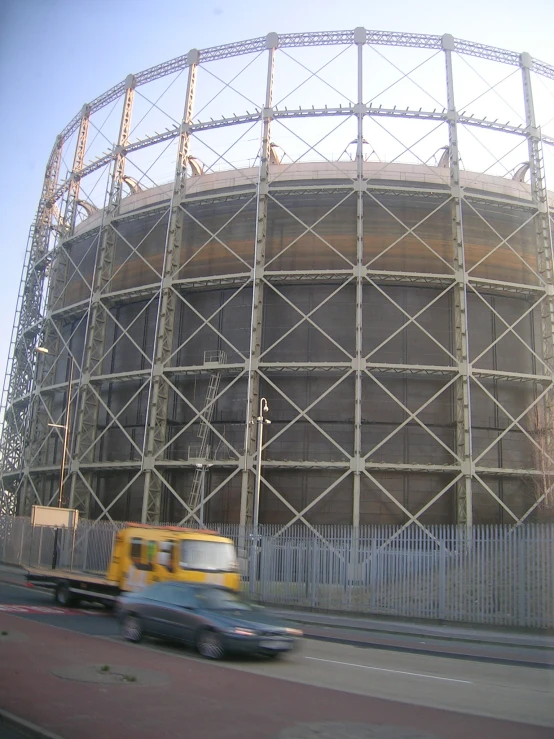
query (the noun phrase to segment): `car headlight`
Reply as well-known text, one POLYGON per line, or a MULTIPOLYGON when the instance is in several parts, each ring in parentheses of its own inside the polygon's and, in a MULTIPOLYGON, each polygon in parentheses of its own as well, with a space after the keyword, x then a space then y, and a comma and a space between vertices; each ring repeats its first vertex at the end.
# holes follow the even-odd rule
POLYGON ((255 636, 256 632, 253 630, 245 628, 244 628, 237 627, 233 629, 233 633, 237 635, 246 636, 255 636))
POLYGON ((303 632, 301 630, 293 628, 286 628, 285 630, 287 634, 291 635, 292 636, 301 637, 303 636, 303 632))

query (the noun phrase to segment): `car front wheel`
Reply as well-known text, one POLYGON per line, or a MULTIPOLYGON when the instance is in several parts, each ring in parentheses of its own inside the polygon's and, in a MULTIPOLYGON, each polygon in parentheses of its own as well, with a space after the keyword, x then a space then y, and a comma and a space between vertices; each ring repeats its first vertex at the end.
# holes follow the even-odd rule
POLYGON ((218 660, 223 658, 224 654, 224 648, 221 636, 216 632, 212 630, 202 630, 197 638, 196 644, 198 652, 206 659, 218 660))
POLYGON ((129 641, 137 643, 141 641, 143 635, 143 631, 140 619, 136 616, 129 614, 123 618, 122 627, 122 632, 125 639, 129 641))

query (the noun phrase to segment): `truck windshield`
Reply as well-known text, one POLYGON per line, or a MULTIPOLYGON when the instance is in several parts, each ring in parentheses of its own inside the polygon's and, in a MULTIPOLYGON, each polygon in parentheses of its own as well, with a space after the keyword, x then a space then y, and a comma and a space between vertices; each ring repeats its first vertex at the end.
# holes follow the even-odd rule
POLYGON ((185 540, 181 542, 181 548, 180 567, 183 569, 191 569, 228 572, 237 570, 237 564, 235 552, 233 545, 229 543, 192 540, 185 540))

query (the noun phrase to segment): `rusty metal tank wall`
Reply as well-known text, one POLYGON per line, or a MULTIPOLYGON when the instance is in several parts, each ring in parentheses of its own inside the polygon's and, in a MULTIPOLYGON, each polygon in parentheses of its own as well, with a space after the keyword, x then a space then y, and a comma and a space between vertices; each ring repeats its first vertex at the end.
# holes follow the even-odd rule
MULTIPOLYGON (((337 472, 353 452, 354 379, 345 375, 355 344, 355 286, 346 274, 356 256, 356 200, 344 198, 340 179, 325 183, 327 188, 315 192, 309 179, 290 190, 281 182, 269 209, 266 272, 269 285, 264 296, 262 349, 264 373, 261 392, 269 401, 272 423, 266 438, 265 479, 297 510, 302 510, 337 479, 337 472), (315 322, 303 321, 283 340, 300 316, 294 305, 315 322), (317 234, 305 233, 300 223, 319 223, 317 234), (297 413, 315 404, 308 420, 297 413), (316 402, 334 384, 337 388, 316 402), (285 248, 299 236, 294 248, 285 248)), ((362 449, 377 449, 368 459, 384 468, 373 474, 409 510, 421 509, 445 486, 449 473, 433 470, 451 464, 456 432, 453 387, 439 393, 450 378, 454 343, 453 291, 445 289, 448 268, 453 262, 448 195, 420 193, 416 182, 409 191, 374 190, 365 205, 363 262, 368 263, 398 238, 398 245, 373 262, 375 284, 363 288, 363 353, 378 365, 435 367, 435 373, 377 374, 380 386, 365 377, 362 384, 362 449), (411 421, 387 392, 413 412, 435 394, 438 398, 411 421), (415 233, 408 236, 380 204, 408 225, 428 219, 415 233), (429 285, 410 284, 409 274, 429 272, 429 285), (406 316, 421 315, 420 323, 431 336, 406 323, 406 316), (388 465, 408 467, 392 472, 388 465)), ((175 367, 174 386, 200 410, 206 397, 209 375, 202 367, 206 350, 226 351, 226 364, 221 370, 221 387, 232 386, 216 404, 212 424, 240 455, 244 446, 247 379, 238 377, 250 344, 251 289, 244 289, 244 263, 252 264, 256 209, 249 193, 234 194, 233 188, 206 196, 192 206, 183 236, 180 292, 187 301, 179 303, 170 366, 175 367), (200 221, 226 244, 212 243, 194 259, 207 234, 193 219, 200 221), (214 314, 213 331, 200 320, 214 314), (219 230, 240 207, 241 211, 223 231, 219 230)), ((104 435, 95 452, 95 464, 114 463, 117 467, 96 472, 93 486, 104 507, 135 473, 124 467, 140 459, 149 400, 147 390, 137 393, 153 349, 157 312, 155 300, 127 298, 125 290, 148 289, 153 274, 147 263, 160 271, 168 219, 158 216, 163 200, 154 207, 128 213, 119 230, 130 243, 141 244, 140 256, 131 256, 123 238, 117 241, 111 315, 107 330, 100 393, 112 415, 124 409, 118 428, 106 410, 100 412, 97 433, 104 435)), ((522 284, 529 276, 517 254, 534 264, 534 232, 526 222, 529 203, 511 198, 488 200, 482 194, 474 207, 487 214, 487 227, 473 211, 464 220, 465 251, 469 269, 499 244, 495 233, 518 233, 517 242, 497 251, 478 272, 478 277, 522 284)), ((473 357, 500 336, 505 326, 484 304, 485 300, 510 324, 525 314, 530 302, 519 295, 499 294, 492 288, 489 294, 468 296, 470 351, 473 357)), ((171 441, 195 413, 175 391, 170 396, 166 455, 171 486, 185 499, 195 470, 188 460, 189 447, 197 441, 198 423, 171 441)), ((86 230, 86 221, 71 247, 72 259, 82 265, 64 293, 65 311, 89 299, 97 232, 86 230)), ((346 478, 306 514, 312 525, 352 521, 352 489, 346 478)), ((481 368, 505 372, 534 373, 532 354, 520 352, 515 336, 504 336, 480 362, 481 368)), ((507 427, 493 398, 473 395, 472 413, 475 450, 483 448, 507 427)), ((519 430, 509 431, 485 460, 489 468, 533 466, 533 447, 519 430)), ((366 479, 362 486, 360 522, 402 523, 402 512, 366 479)), ((208 502, 207 518, 212 521, 239 522, 241 477, 237 474, 208 502)), ((485 386, 515 417, 530 404, 529 387, 520 383, 484 379, 485 386)), ((489 482, 500 499, 521 514, 529 504, 524 481, 496 477, 489 482)), ((143 495, 140 480, 110 508, 113 518, 139 519, 143 495)), ((273 494, 261 496, 261 522, 285 524, 291 510, 273 494)), ((452 491, 421 517, 424 523, 452 523, 456 517, 452 491)), ((483 495, 475 500, 475 522, 503 521, 502 508, 483 495)), ((220 459, 207 472, 209 490, 214 490, 226 479, 237 458, 220 459)), ((63 327, 76 356, 82 352, 86 323, 81 317, 63 327)), ((518 334, 536 350, 537 318, 531 312, 519 323, 518 334)), ((181 520, 185 511, 170 492, 164 494, 162 519, 181 520)), ((60 445, 52 442, 40 459, 42 465, 60 464, 60 445)), ((42 481, 45 501, 59 482, 55 475, 42 481)), ((67 381, 68 364, 59 364, 53 383, 67 381)), ((54 411, 63 412, 64 395, 58 392, 54 411)), ((211 432, 210 447, 216 450, 220 440, 211 432)), ((100 515, 99 504, 90 515, 100 515)))

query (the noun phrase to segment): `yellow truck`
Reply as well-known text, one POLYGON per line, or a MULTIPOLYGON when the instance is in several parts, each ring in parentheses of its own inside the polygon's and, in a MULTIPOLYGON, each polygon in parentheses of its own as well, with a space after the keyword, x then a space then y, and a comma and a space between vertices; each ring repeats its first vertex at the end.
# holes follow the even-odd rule
POLYGON ((236 591, 240 590, 240 578, 236 552, 232 539, 220 536, 216 531, 188 529, 177 527, 161 527, 132 523, 116 534, 110 565, 105 576, 97 576, 78 571, 58 569, 28 568, 26 578, 29 585, 53 590, 56 603, 66 607, 76 606, 79 601, 99 602, 109 608, 113 607, 116 599, 122 592, 141 590, 151 583, 165 581, 179 581, 217 584, 236 591))

